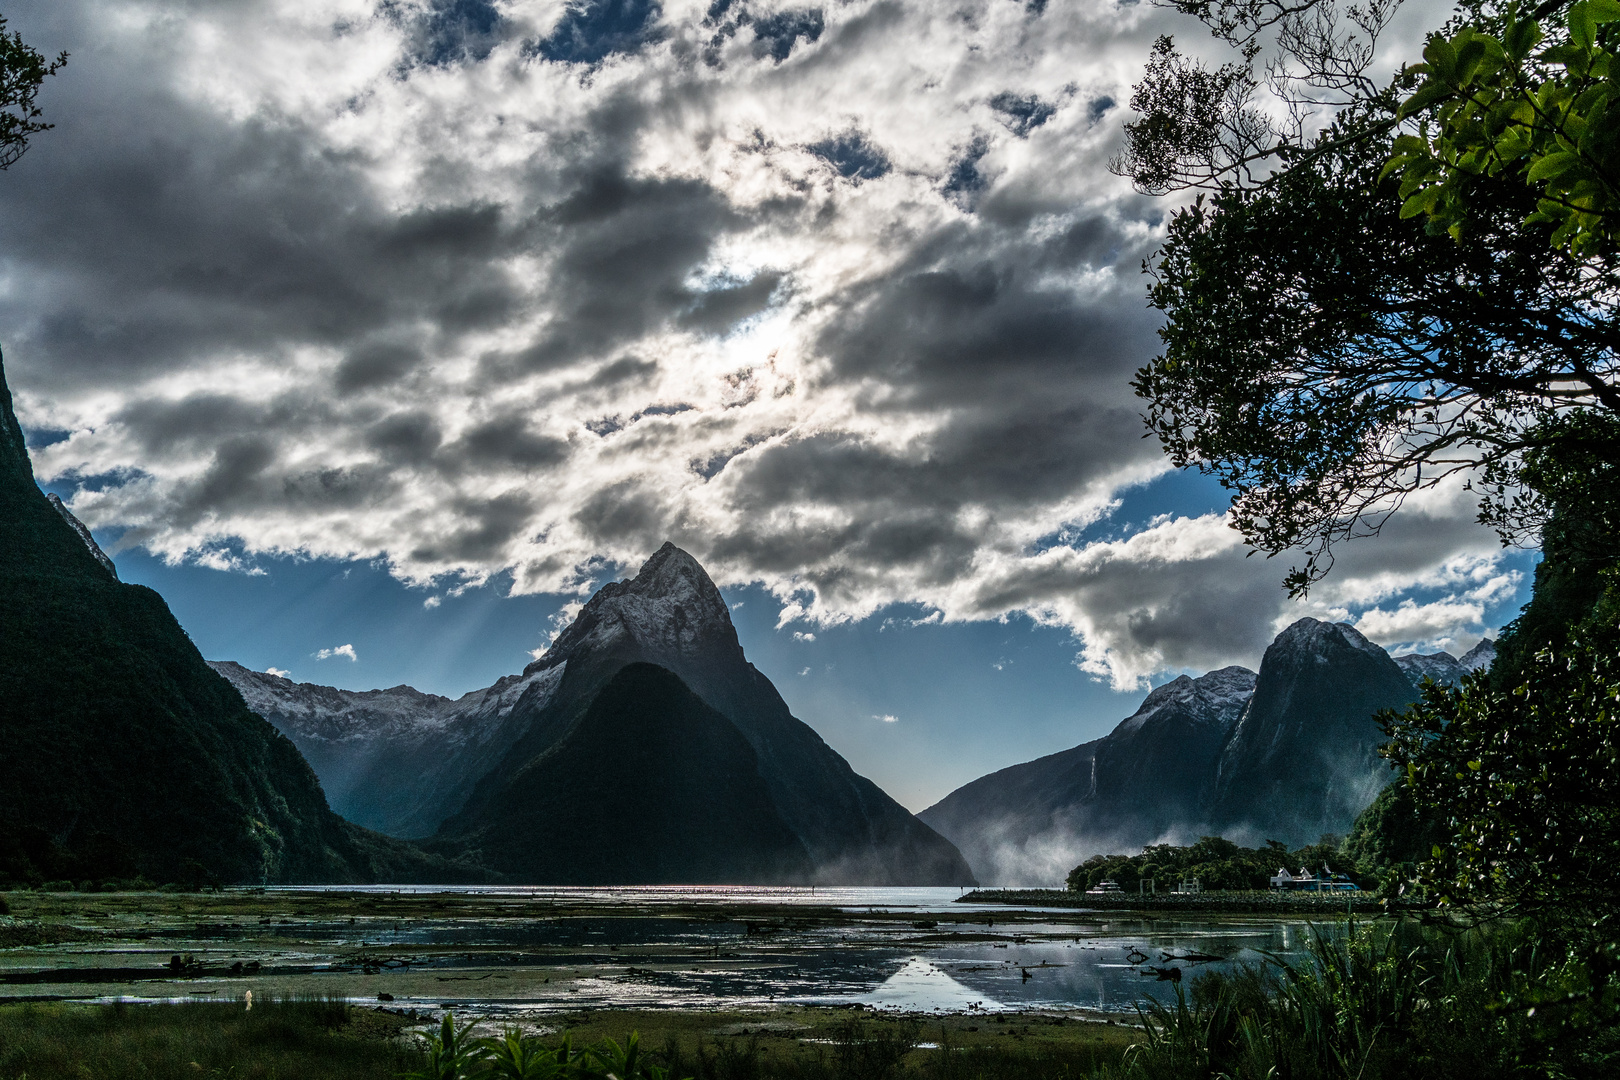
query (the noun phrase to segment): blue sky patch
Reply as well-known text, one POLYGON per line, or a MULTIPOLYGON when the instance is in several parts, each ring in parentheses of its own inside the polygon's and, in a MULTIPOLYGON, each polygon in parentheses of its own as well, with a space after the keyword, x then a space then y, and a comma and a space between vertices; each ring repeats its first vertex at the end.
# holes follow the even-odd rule
POLYGON ((891 171, 892 165, 884 152, 859 131, 851 130, 809 145, 807 149, 830 164, 842 176, 856 182, 880 178, 891 171))
POLYGON ((656 0, 587 0, 581 3, 570 4, 565 14, 549 36, 540 41, 535 51, 545 60, 570 63, 597 63, 611 55, 619 53, 634 53, 661 36, 656 26, 662 10, 656 0))
POLYGON ((1020 138, 1026 137, 1031 130, 1042 125, 1056 113, 1056 107, 1034 95, 1018 95, 1008 90, 991 98, 989 103, 992 109, 998 113, 1004 125, 1020 138))
POLYGON ((808 44, 818 40, 824 28, 824 18, 821 9, 793 9, 780 12, 755 21, 753 25, 758 50, 779 63, 787 59, 796 43, 802 39, 808 44))

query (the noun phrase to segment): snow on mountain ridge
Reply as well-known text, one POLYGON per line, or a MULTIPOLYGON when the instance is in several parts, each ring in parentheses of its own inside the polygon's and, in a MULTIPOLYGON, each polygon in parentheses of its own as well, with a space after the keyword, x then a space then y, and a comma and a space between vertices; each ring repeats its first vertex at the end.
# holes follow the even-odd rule
POLYGON ((607 584, 592 596, 571 625, 561 633, 544 655, 524 669, 526 675, 564 662, 578 652, 610 651, 616 638, 629 637, 647 656, 694 657, 717 644, 741 652, 726 603, 700 563, 668 541, 643 564, 634 578, 607 584))
POLYGON ((1226 726, 1234 719, 1253 692, 1257 673, 1236 665, 1209 672, 1197 678, 1183 675, 1152 690, 1135 713, 1120 723, 1115 730, 1120 733, 1137 730, 1161 710, 1172 705, 1182 705, 1197 721, 1226 726))

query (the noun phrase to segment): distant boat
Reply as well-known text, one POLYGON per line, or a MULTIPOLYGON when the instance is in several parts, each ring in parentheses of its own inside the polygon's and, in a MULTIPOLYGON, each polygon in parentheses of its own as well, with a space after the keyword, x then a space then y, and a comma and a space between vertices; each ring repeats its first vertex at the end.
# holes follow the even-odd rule
POLYGON ((1123 890, 1117 882, 1105 880, 1100 882, 1094 887, 1085 891, 1085 895, 1099 896, 1110 895, 1123 895, 1123 890))

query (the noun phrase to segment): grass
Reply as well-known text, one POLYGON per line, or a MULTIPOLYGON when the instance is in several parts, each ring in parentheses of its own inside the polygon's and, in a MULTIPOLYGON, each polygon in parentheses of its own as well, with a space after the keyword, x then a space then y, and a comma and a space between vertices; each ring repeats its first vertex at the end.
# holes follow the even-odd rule
POLYGON ((1190 996, 1177 987, 1175 1002, 1149 1005, 1144 1012, 1148 1038, 1107 1075, 1142 1080, 1226 1078, 1230 1080, 1489 1080, 1493 1078, 1556 1077, 1565 1080, 1610 1080, 1620 1074, 1620 989, 1587 971, 1576 950, 1556 948, 1550 939, 1513 926, 1463 929, 1406 922, 1357 927, 1346 940, 1315 936, 1310 963, 1297 966, 1279 963, 1202 975, 1192 983, 1190 996))
POLYGON ((259 1003, 247 1011, 241 1002, 93 1006, 54 1004, 25 1004, 0 1007, 0 1080, 203 1080, 210 1077, 238 1080, 393 1080, 403 1071, 421 1067, 423 1053, 398 1037, 406 1020, 336 1002, 303 1000, 259 1003))
MULTIPOLYGON (((917 1019, 851 1016, 835 1010, 796 1010, 790 1023, 773 1014, 603 1012, 556 1018, 568 1033, 526 1040, 536 1048, 555 1050, 566 1037, 574 1048, 575 1078, 611 1074, 631 1080, 1004 1080, 1075 1080, 1120 1064, 1127 1048, 1141 1038, 1140 1030, 1122 1025, 1065 1022, 1042 1016, 956 1017, 925 1024, 917 1019), (607 1067, 633 1043, 639 1028, 641 1068, 607 1067)), ((0 1006, 0 1080, 207 1080, 301 1080, 319 1078, 398 1080, 401 1074, 429 1072, 430 1058, 405 1017, 337 1002, 298 1000, 257 1004, 248 1012, 240 1002, 157 1005, 32 1004, 0 1006)), ((487 1023, 470 1031, 468 1040, 499 1039, 504 1032, 487 1023)), ((477 1067, 464 1067, 456 1075, 471 1075, 477 1067)))
POLYGON ((1065 1038, 1003 1044, 986 1041, 966 1042, 950 1026, 903 1019, 871 1022, 851 1018, 835 1027, 827 1041, 774 1051, 757 1037, 725 1040, 700 1040, 691 1048, 669 1039, 658 1057, 672 1080, 959 1080, 1056 1080, 1085 1077, 1118 1064, 1137 1036, 1128 1029, 1090 1027, 1098 1030, 1070 1030, 1065 1038))

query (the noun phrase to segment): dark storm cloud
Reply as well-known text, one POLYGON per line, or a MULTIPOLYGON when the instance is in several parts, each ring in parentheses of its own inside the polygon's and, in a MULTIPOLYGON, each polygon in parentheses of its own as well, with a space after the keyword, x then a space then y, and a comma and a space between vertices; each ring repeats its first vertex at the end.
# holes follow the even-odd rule
POLYGON ((719 286, 704 291, 695 298, 688 309, 680 314, 679 321, 681 325, 713 334, 723 333, 737 323, 766 310, 785 276, 778 271, 762 271, 746 282, 719 286))
POLYGON ((705 261, 716 238, 745 224, 719 192, 703 182, 628 177, 619 167, 594 170, 582 178, 575 189, 545 215, 544 238, 553 249, 558 267, 557 287, 550 297, 558 312, 540 339, 513 358, 497 361, 530 370, 554 368, 584 356, 598 356, 640 337, 667 320, 703 302, 685 283, 690 274, 705 261))
MULTIPOLYGON (((518 590, 573 590, 675 538, 727 582, 766 581, 796 617, 839 619, 902 601, 973 619, 1022 610, 1079 632, 1088 668, 1125 684, 1161 667, 1225 660, 1282 609, 1277 567, 1247 559, 1219 521, 1172 519, 1115 543, 1070 543, 1120 490, 1163 467, 1142 433, 1128 377, 1157 347, 1136 267, 1156 244, 1163 212, 1106 173, 1122 77, 1149 47, 1162 16, 1085 3, 1031 12, 979 0, 959 9, 890 0, 823 6, 716 1, 705 12, 638 0, 356 0, 211 3, 56 0, 17 7, 16 27, 42 48, 76 53, 43 102, 58 125, 0 185, 0 324, 24 419, 62 434, 34 442, 41 474, 111 478, 74 497, 74 512, 160 554, 230 568, 262 550, 381 559, 411 582, 510 572, 518 590)), ((1326 605, 1380 613, 1391 633, 1429 626, 1494 586, 1454 506, 1355 571, 1326 605), (1403 583, 1421 580, 1452 606, 1394 610, 1403 583)))

